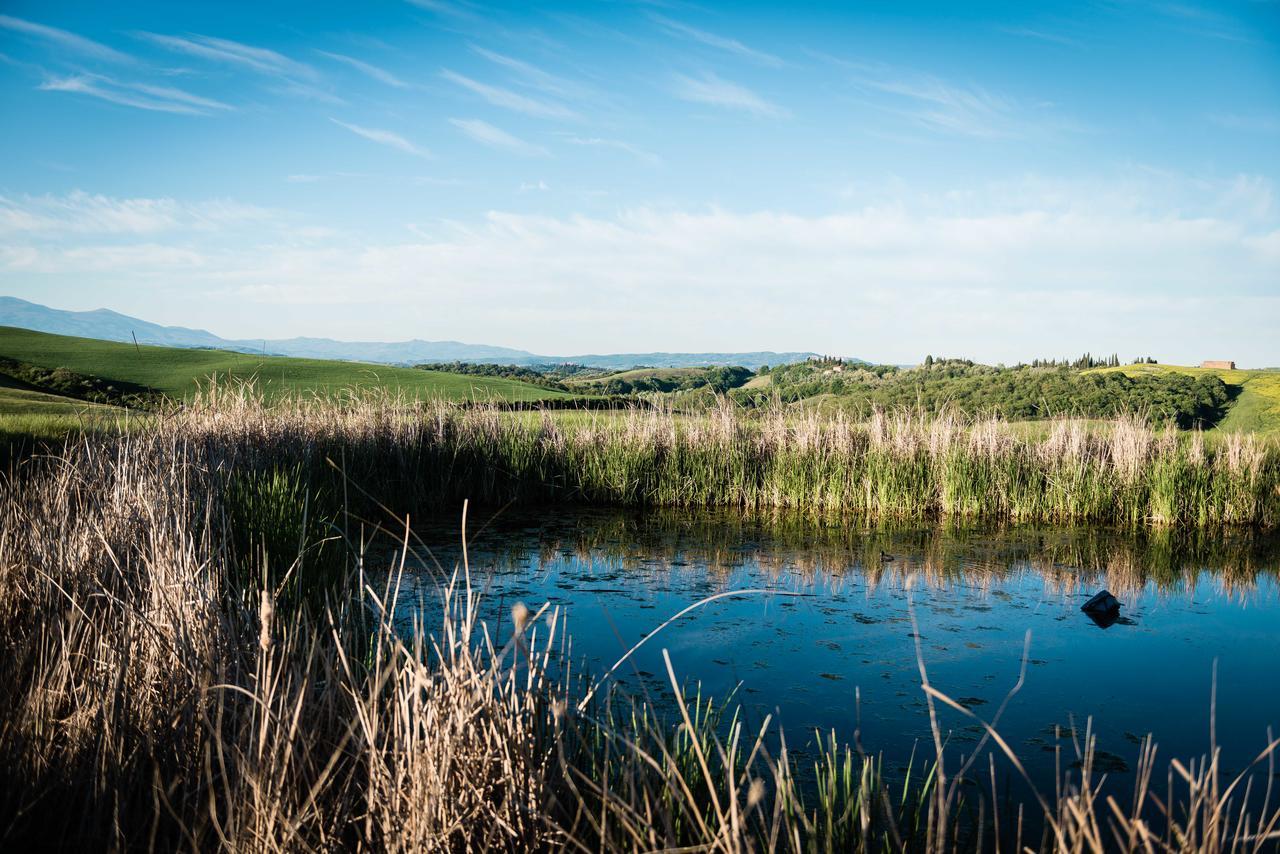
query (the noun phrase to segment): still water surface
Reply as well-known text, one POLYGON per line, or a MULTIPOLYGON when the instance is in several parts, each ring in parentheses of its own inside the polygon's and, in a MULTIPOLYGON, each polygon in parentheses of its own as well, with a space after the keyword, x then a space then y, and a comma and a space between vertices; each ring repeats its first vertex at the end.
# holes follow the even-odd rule
MULTIPOLYGON (((1161 757, 1197 757, 1208 750, 1212 677, 1217 662, 1217 735, 1226 768, 1241 769, 1267 742, 1267 729, 1280 730, 1280 541, 1245 533, 1190 542, 1166 533, 1137 535, 1100 529, 919 527, 891 528, 741 517, 733 514, 554 510, 471 518, 470 564, 474 583, 486 591, 481 615, 501 638, 509 630, 511 605, 553 603, 567 615, 572 657, 597 675, 603 673, 632 645, 680 610, 709 595, 762 587, 775 592, 719 599, 682 618, 649 641, 616 675, 617 686, 662 705, 672 695, 660 652, 668 649, 680 679, 719 699, 735 694, 750 724, 771 713, 785 728, 792 751, 803 757, 819 729, 849 740, 860 717, 862 742, 900 770, 916 747, 932 753, 913 625, 933 685, 988 719, 1018 678, 1027 632, 1031 635, 1026 681, 1000 722, 1000 730, 1039 780, 1052 779, 1056 745, 1062 746, 1064 767, 1075 758, 1068 733, 1092 719, 1103 766, 1130 787, 1141 735, 1153 732, 1161 757), (1079 610, 1082 602, 1106 586, 1124 603, 1120 619, 1104 629, 1079 610)), ((423 560, 401 586, 399 620, 425 618, 430 630, 441 578, 460 561, 459 525, 452 520, 420 528, 423 560)), ((940 717, 954 750, 977 740, 981 731, 959 713, 945 709, 940 717)))

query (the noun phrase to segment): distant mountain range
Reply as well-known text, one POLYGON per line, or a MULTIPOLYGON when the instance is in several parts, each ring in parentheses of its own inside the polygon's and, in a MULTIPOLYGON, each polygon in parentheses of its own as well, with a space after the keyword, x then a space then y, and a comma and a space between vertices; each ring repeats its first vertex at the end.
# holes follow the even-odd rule
POLYGON ((50 333, 113 341, 191 348, 208 348, 299 357, 405 365, 439 362, 493 363, 525 366, 572 363, 617 370, 641 366, 664 367, 688 367, 739 365, 750 368, 801 361, 817 354, 806 352, 725 352, 679 353, 662 352, 552 356, 498 346, 469 344, 455 341, 347 342, 321 338, 297 338, 253 341, 225 339, 201 329, 160 325, 105 309, 79 312, 55 309, 13 297, 0 297, 0 326, 12 326, 50 333))

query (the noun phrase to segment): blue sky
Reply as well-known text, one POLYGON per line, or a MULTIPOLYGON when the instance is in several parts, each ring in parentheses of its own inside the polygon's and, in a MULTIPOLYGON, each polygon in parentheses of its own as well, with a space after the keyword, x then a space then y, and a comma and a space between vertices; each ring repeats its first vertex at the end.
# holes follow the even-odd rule
POLYGON ((67 309, 108 308, 238 338, 313 335, 352 339, 454 339, 562 354, 588 351, 803 349, 905 363, 938 352, 1003 362, 1091 350, 1180 361, 1230 357, 1253 365, 1280 365, 1280 207, 1280 2, 1189 2, 722 4, 682 2, 509 5, 452 0, 352 3, 64 3, 0 2, 0 291, 67 309))

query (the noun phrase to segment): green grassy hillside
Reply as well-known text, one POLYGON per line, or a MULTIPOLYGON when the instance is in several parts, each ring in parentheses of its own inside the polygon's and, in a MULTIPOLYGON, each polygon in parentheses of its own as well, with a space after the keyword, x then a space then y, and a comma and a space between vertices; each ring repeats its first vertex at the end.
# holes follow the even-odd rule
POLYGON ((0 413, 42 416, 47 415, 76 415, 86 412, 110 412, 113 408, 58 395, 7 386, 0 381, 0 413))
POLYGON ((691 377, 699 376, 706 371, 702 368, 639 368, 630 370, 612 373, 601 376, 571 377, 564 380, 565 384, 571 386, 585 386, 609 380, 621 380, 633 382, 637 380, 657 379, 678 382, 691 377))
POLYGON ((1218 377, 1231 388, 1234 399, 1226 415, 1216 427, 1218 431, 1280 433, 1280 370, 1224 370, 1172 365, 1149 365, 1145 364, 1095 369, 1100 372, 1120 371, 1132 376, 1144 374, 1180 373, 1192 376, 1213 375, 1218 377))
POLYGON ((80 374, 99 377, 111 381, 146 386, 176 398, 188 397, 209 377, 255 379, 268 398, 287 394, 330 393, 357 388, 382 388, 411 397, 432 399, 528 401, 572 396, 505 378, 468 376, 373 364, 252 355, 219 350, 183 349, 126 344, 48 334, 0 326, 0 356, 51 369, 63 367, 80 374))
POLYGON ((684 392, 699 390, 713 390, 722 393, 742 385, 753 375, 749 369, 739 366, 722 367, 680 368, 639 368, 601 376, 573 377, 565 380, 565 385, 575 391, 586 394, 612 395, 675 394, 671 402, 682 406, 680 398, 684 392))

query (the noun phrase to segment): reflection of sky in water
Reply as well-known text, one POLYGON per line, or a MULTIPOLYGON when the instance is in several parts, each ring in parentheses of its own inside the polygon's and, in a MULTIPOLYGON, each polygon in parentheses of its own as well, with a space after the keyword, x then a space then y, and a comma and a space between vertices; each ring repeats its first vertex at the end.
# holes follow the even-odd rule
MULTIPOLYGON (((474 538, 469 556, 474 580, 488 591, 481 614, 504 638, 513 603, 560 605, 567 611, 573 658, 601 674, 644 634, 701 597, 733 589, 767 587, 804 596, 754 595, 718 600, 670 625, 618 671, 618 684, 634 695, 648 694, 660 703, 670 693, 660 651, 669 650, 679 677, 720 698, 737 688, 749 723, 773 712, 800 757, 815 728, 851 738, 856 719, 855 689, 861 688, 862 743, 887 755, 889 768, 905 762, 916 740, 929 738, 909 610, 913 604, 925 659, 934 686, 988 718, 1017 679, 1025 632, 1032 634, 1027 683, 1007 711, 999 730, 1038 777, 1053 770, 1053 727, 1093 718, 1099 749, 1134 765, 1138 736, 1154 731, 1162 758, 1198 756, 1207 751, 1212 663, 1218 658, 1218 735, 1226 768, 1238 769, 1265 745, 1268 725, 1280 730, 1280 602, 1274 542, 1179 553, 1164 542, 1137 542, 1118 535, 1026 529, 1002 533, 966 531, 830 532, 805 533, 705 519, 690 525, 687 517, 558 512, 504 517, 474 538), (1107 583, 1124 604, 1122 621, 1103 631, 1079 610, 1083 601, 1107 583), (1233 568, 1215 573, 1214 559, 1233 568)), ((400 619, 408 621, 421 597, 434 612, 436 573, 410 573, 401 592, 400 619)), ((419 531, 436 560, 451 569, 458 557, 456 525, 419 531)), ((971 721, 948 709, 941 716, 957 751, 978 738, 971 721)))

